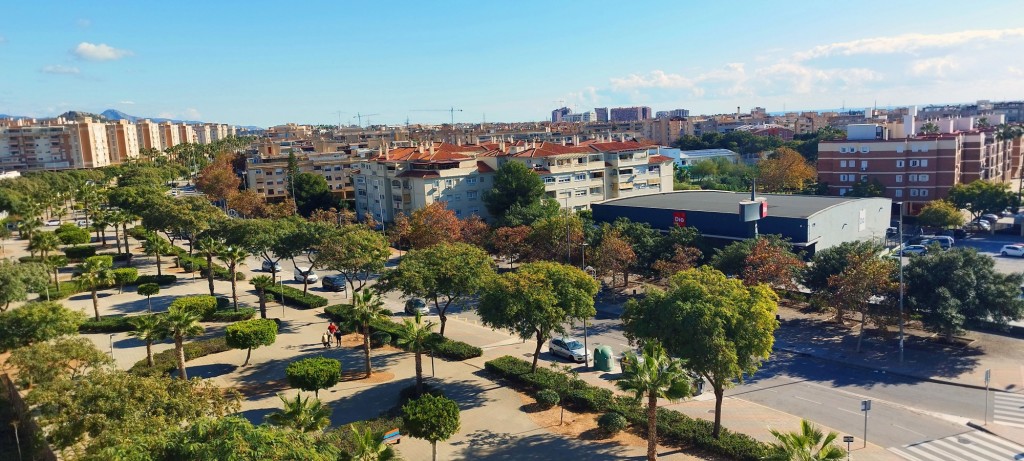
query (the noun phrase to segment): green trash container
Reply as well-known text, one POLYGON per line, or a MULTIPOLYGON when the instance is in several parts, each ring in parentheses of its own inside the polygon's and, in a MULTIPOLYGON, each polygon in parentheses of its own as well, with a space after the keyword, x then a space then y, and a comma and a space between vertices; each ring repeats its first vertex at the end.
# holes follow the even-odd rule
POLYGON ((614 360, 613 352, 610 346, 605 345, 595 348, 594 355, 594 367, 600 371, 611 372, 614 360))

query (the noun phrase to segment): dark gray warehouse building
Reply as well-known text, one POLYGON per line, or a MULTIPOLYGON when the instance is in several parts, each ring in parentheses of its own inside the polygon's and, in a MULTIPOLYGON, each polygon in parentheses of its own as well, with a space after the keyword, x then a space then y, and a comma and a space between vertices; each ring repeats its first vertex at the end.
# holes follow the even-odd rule
MULTIPOLYGON (((892 201, 886 198, 857 198, 792 195, 758 194, 758 198, 767 200, 767 216, 758 221, 758 233, 763 234, 778 234, 790 240, 794 246, 805 249, 808 254, 834 246, 842 242, 858 240, 883 240, 890 223, 892 201)), ((701 190, 693 190, 614 199, 590 205, 596 222, 612 222, 621 216, 637 222, 646 222, 656 229, 667 231, 674 226, 695 227, 707 238, 726 240, 740 240, 753 237, 752 223, 742 222, 739 216, 739 203, 750 198, 750 193, 701 190)))

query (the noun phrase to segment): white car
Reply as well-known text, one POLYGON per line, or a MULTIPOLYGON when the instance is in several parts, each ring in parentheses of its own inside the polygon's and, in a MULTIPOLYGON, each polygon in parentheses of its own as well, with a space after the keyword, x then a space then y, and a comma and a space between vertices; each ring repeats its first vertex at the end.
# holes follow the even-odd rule
POLYGON ((927 253, 927 247, 920 245, 906 245, 901 251, 901 255, 905 256, 912 255, 921 255, 927 253))
POLYGON ((52 219, 47 221, 46 221, 45 225, 48 226, 58 226, 62 224, 60 220, 52 219))
POLYGON ((279 263, 263 260, 261 265, 261 269, 265 272, 273 272, 278 273, 282 272, 282 268, 279 263))
POLYGON ((91 226, 92 222, 91 220, 84 219, 80 219, 76 221, 76 225, 79 227, 83 227, 83 228, 91 226))
POLYGON ((1000 253, 1003 256, 1009 256, 1024 257, 1024 244, 1010 244, 1002 246, 1000 253))
POLYGON ((294 280, 301 283, 301 282, 316 283, 319 279, 318 275, 308 267, 300 267, 295 268, 294 276, 294 280))
POLYGON ((587 351, 583 343, 575 339, 566 337, 554 338, 549 341, 549 350, 552 354, 561 356, 573 361, 582 363, 587 360, 587 351))

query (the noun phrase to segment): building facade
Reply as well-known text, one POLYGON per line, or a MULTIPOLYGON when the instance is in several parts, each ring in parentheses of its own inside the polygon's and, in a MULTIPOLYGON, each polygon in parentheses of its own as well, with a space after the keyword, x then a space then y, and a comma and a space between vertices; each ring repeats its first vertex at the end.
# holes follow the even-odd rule
POLYGON ((134 159, 138 159, 139 155, 138 135, 137 126, 125 119, 106 123, 107 143, 112 163, 123 163, 134 159))
POLYGON ((650 107, 643 106, 639 107, 623 107, 610 109, 609 117, 609 121, 614 122, 642 121, 652 118, 652 111, 650 107))

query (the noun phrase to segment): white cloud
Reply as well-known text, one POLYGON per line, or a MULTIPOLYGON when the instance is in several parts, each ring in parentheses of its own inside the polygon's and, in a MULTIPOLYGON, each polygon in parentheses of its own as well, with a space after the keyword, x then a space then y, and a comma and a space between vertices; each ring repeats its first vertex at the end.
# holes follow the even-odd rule
POLYGON ((876 37, 816 46, 807 51, 796 53, 795 58, 800 61, 832 56, 846 56, 868 54, 885 54, 912 53, 927 49, 954 47, 971 42, 1004 40, 1024 37, 1024 28, 981 30, 970 30, 939 34, 927 34, 915 33, 884 37, 876 37))
POLYGON ((76 67, 72 66, 56 65, 48 65, 39 70, 42 72, 50 74, 71 75, 76 75, 80 73, 80 70, 76 67))
POLYGON ((122 49, 115 48, 105 44, 95 44, 87 42, 81 42, 72 52, 80 58, 93 61, 103 61, 116 60, 133 54, 131 51, 122 49))
POLYGON ((912 75, 919 76, 926 76, 945 77, 948 71, 958 69, 961 65, 951 56, 945 56, 943 57, 937 57, 915 60, 910 63, 909 71, 912 75))
POLYGON ((193 108, 189 108, 185 110, 184 115, 185 118, 194 120, 202 117, 200 112, 197 109, 193 108))
POLYGON ((126 105, 134 105, 135 103, 134 101, 128 100, 122 100, 124 101, 119 101, 119 104, 126 105))

